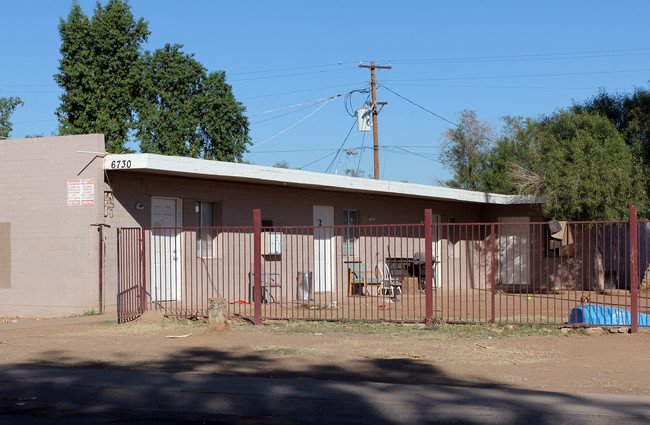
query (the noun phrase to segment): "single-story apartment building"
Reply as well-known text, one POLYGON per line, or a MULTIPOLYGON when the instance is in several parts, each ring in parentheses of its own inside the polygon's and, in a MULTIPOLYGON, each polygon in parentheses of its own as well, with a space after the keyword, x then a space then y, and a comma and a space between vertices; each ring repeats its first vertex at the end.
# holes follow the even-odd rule
MULTIPOLYGON (((475 192, 418 184, 367 179, 271 167, 149 154, 106 154, 102 134, 5 140, 0 142, 0 316, 51 317, 116 309, 118 277, 117 229, 126 227, 145 228, 176 228, 180 231, 167 236, 159 232, 157 242, 174 259, 184 256, 201 259, 201 264, 208 264, 206 259, 216 259, 218 236, 211 236, 207 245, 197 228, 242 228, 252 226, 254 209, 261 209, 262 226, 271 229, 287 227, 368 226, 423 223, 424 210, 431 209, 434 223, 473 223, 542 221, 539 205, 521 197, 475 192), (166 237, 176 240, 188 227, 195 236, 192 252, 176 252, 181 247, 164 241, 166 237)), ((350 233, 337 242, 328 235, 327 249, 333 259, 359 257, 360 247, 353 245, 360 237, 350 233)), ((280 231, 268 233, 280 243, 292 244, 280 231)), ((265 254, 265 262, 282 261, 278 253, 270 251, 265 254)), ((248 264, 240 273, 244 281, 250 270, 248 264)), ((395 251, 403 242, 386 247, 395 251)), ((465 239, 462 228, 455 239, 465 239)), ((235 246, 226 246, 222 251, 235 251, 235 246)), ((437 244, 438 255, 447 248, 437 244)), ((318 246, 311 244, 309 250, 318 251, 318 246)), ((334 283, 347 289, 347 282, 334 283)))

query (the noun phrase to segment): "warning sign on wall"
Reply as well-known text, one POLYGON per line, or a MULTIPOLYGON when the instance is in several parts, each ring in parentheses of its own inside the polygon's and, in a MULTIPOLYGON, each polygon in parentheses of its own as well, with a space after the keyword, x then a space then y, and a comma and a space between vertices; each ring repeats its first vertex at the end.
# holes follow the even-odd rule
POLYGON ((69 206, 94 205, 94 179, 73 179, 67 181, 67 205, 69 206))

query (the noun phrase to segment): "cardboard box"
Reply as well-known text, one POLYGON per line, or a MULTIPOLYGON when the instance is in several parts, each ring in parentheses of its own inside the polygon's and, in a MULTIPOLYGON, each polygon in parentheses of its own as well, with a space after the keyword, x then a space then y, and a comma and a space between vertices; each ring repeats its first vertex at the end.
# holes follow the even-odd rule
POLYGON ((419 288, 419 279, 414 277, 404 277, 402 280, 402 293, 409 295, 415 295, 420 293, 419 288))

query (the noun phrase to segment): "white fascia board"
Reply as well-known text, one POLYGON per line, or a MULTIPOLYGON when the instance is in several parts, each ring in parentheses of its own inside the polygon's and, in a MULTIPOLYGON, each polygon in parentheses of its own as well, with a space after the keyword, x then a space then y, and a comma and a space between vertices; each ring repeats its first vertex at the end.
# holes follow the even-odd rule
POLYGON ((112 171, 136 171, 157 174, 186 176, 227 180, 255 182, 276 185, 317 188, 340 191, 369 193, 407 197, 476 203, 505 205, 510 204, 527 204, 538 203, 526 197, 479 192, 410 183, 396 182, 344 176, 281 168, 180 157, 151 154, 109 154, 104 159, 104 169, 112 171))

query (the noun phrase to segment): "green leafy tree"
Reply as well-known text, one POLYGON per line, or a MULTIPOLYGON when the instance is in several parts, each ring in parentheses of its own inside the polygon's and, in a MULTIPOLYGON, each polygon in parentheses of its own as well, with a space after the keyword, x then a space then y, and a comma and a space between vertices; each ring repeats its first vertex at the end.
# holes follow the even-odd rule
POLYGON ((272 166, 278 168, 289 169, 290 167, 289 162, 285 160, 284 160, 277 162, 272 166))
POLYGON ((543 163, 536 133, 538 128, 534 119, 519 117, 503 117, 504 125, 503 134, 497 138, 494 145, 487 152, 479 167, 480 171, 479 179, 481 189, 487 192, 505 194, 517 194, 522 190, 512 178, 514 174, 537 172, 543 163))
POLYGON ((642 167, 617 129, 606 117, 586 112, 559 111, 551 116, 528 124, 533 129, 540 152, 541 161, 534 169, 522 167, 519 172, 510 174, 524 194, 544 193, 543 211, 549 216, 563 220, 612 220, 627 219, 630 204, 638 205, 640 215, 646 216, 648 212, 648 201, 642 167))
POLYGON ((199 119, 195 112, 199 106, 198 102, 205 70, 192 56, 184 54, 178 45, 166 45, 164 49, 159 49, 152 53, 146 52, 143 58, 144 63, 141 94, 134 104, 137 118, 135 123, 136 137, 140 142, 140 148, 142 152, 194 157, 198 156, 201 144, 198 129, 199 119))
POLYGON ((202 139, 201 158, 224 161, 241 161, 250 144, 250 139, 248 127, 248 119, 245 115, 245 107, 235 99, 231 86, 226 83, 226 76, 224 71, 210 72, 202 82, 202 93, 199 97, 200 107, 200 132, 202 139))
POLYGON ((346 169, 345 170, 345 175, 350 177, 365 178, 369 178, 369 174, 368 176, 363 170, 354 169, 352 168, 348 168, 346 169))
POLYGON ((9 120, 17 107, 23 104, 22 100, 18 97, 11 97, 7 98, 3 97, 0 97, 0 140, 8 138, 13 128, 12 122, 9 120))
POLYGON ((248 134, 248 120, 244 115, 245 109, 234 97, 231 86, 226 83, 224 72, 207 73, 204 67, 190 55, 181 51, 182 45, 167 45, 162 49, 144 53, 141 95, 136 102, 136 137, 139 141, 142 152, 158 153, 227 161, 241 161, 250 141, 248 134))
POLYGON ((442 158, 445 166, 452 170, 452 179, 444 183, 450 187, 471 190, 484 190, 481 178, 485 164, 486 156, 494 144, 495 131, 492 125, 478 119, 475 111, 464 110, 458 114, 459 124, 456 128, 447 130, 442 136, 443 145, 442 150, 442 158))
POLYGON ((61 103, 56 113, 60 123, 60 134, 104 133, 107 152, 122 152, 131 126, 134 100, 138 93, 141 73, 140 46, 146 41, 149 34, 148 25, 142 18, 136 21, 126 1, 110 0, 103 8, 98 1, 92 20, 87 17, 77 2, 75 1, 66 20, 60 19, 59 31, 62 42, 59 73, 54 76, 57 83, 64 91, 61 97, 61 103))
POLYGON ((628 144, 632 147, 633 153, 641 158, 646 169, 650 167, 650 92, 643 89, 637 89, 632 93, 608 93, 603 91, 584 103, 573 105, 573 111, 586 111, 603 115, 609 119, 623 136, 628 144))

